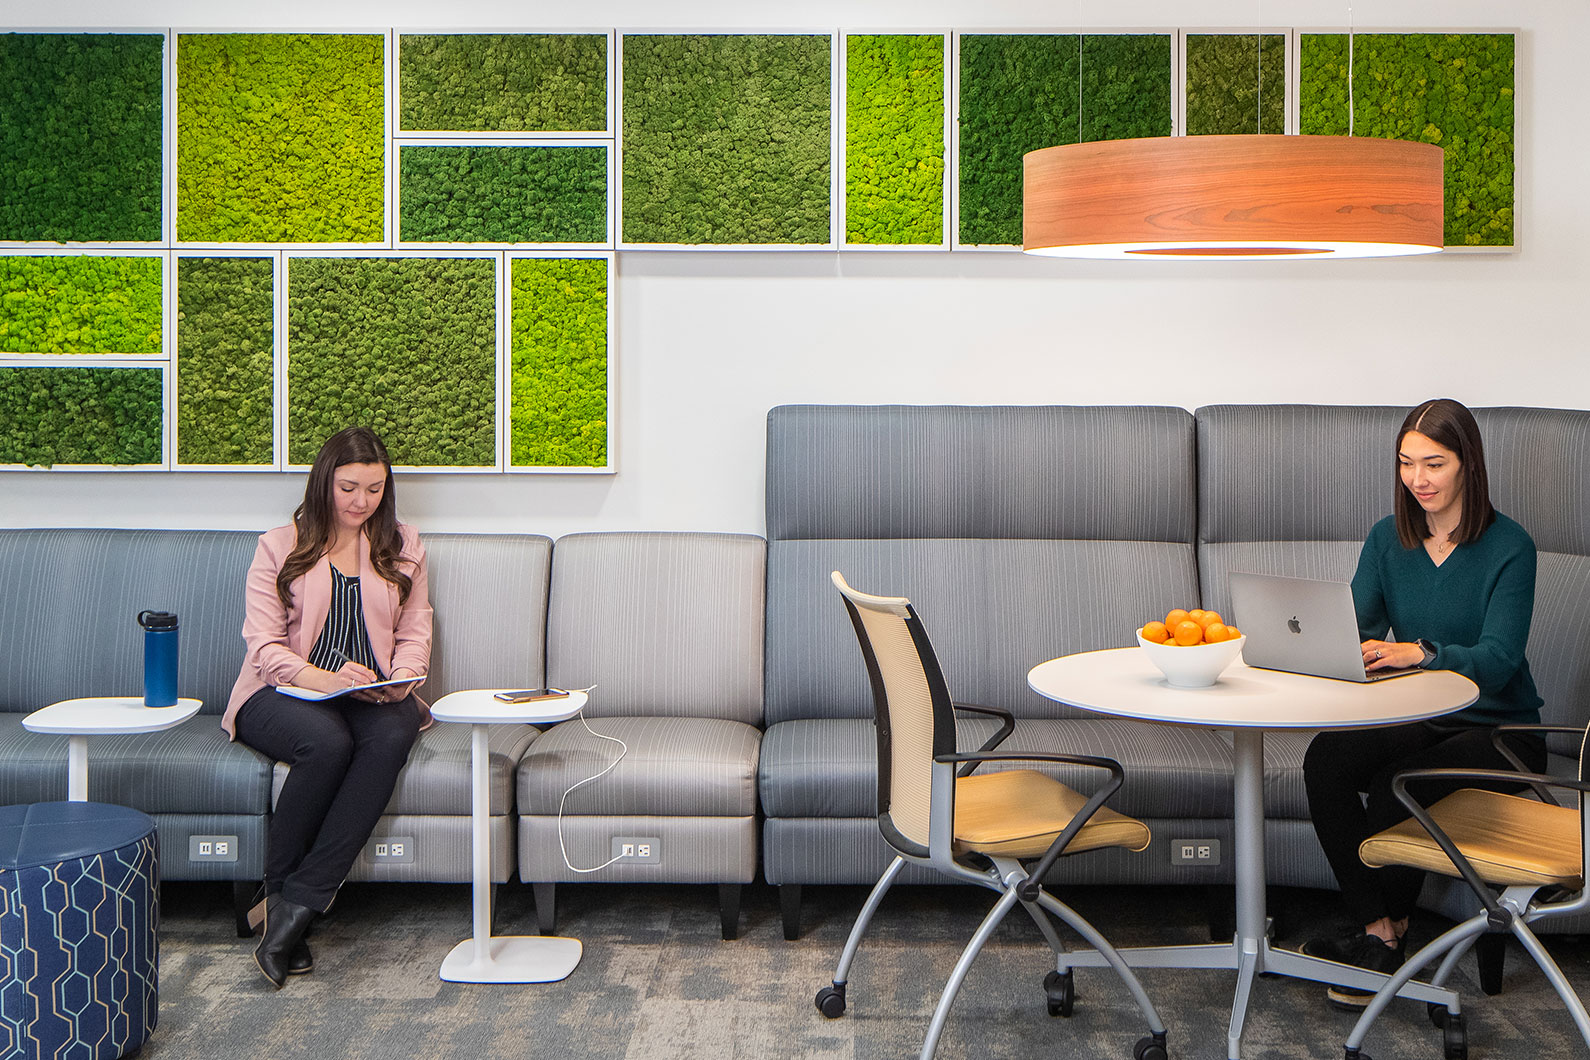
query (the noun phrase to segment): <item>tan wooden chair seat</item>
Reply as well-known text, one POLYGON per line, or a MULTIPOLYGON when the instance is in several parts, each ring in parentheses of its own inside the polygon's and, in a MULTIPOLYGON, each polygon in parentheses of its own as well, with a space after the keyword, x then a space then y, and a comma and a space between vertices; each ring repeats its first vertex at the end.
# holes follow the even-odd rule
MULTIPOLYGON (((1519 796, 1476 789, 1462 789, 1431 805, 1429 813, 1486 882, 1497 886, 1554 885, 1574 890, 1580 889, 1583 860, 1580 811, 1576 808, 1554 806, 1519 796)), ((1439 844, 1412 818, 1365 840, 1360 847, 1360 857, 1369 867, 1408 866, 1455 877, 1461 875, 1439 844)))
MULTIPOLYGON (((1054 779, 1032 770, 1014 770, 966 776, 957 783, 955 817, 955 852, 974 852, 1022 859, 1041 857, 1087 801, 1086 797, 1054 779)), ((1151 834, 1147 824, 1112 810, 1106 806, 1099 808, 1066 847, 1070 853, 1115 846, 1141 852, 1149 845, 1151 834)))

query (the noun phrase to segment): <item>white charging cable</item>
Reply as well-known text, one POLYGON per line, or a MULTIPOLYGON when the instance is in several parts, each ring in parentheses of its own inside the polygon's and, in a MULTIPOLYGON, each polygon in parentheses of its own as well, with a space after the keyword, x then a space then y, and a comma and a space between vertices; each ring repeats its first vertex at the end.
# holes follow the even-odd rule
MULTIPOLYGON (((588 733, 598 739, 616 743, 621 747, 618 757, 598 773, 577 782, 566 789, 560 799, 557 824, 560 852, 565 866, 572 872, 586 874, 600 871, 622 859, 623 855, 619 854, 596 866, 589 868, 576 867, 570 859, 566 848, 563 827, 566 801, 569 795, 578 788, 602 778, 615 769, 627 754, 627 745, 621 739, 596 732, 587 723, 583 707, 577 715, 588 733)), ((598 686, 594 685, 578 691, 587 693, 598 686)))

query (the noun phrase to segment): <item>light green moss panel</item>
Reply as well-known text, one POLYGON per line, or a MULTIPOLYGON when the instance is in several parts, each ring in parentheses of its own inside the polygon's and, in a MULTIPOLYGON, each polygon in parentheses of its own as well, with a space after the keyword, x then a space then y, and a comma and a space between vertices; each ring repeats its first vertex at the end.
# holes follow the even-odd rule
POLYGON ((196 242, 370 242, 384 239, 384 36, 369 34, 182 34, 177 43, 177 239, 196 242))
POLYGON ((308 465, 326 437, 345 427, 364 424, 381 435, 395 464, 479 467, 495 464, 496 262, 488 258, 292 258, 288 262, 288 462, 308 465))
POLYGON ((607 36, 587 34, 403 34, 399 39, 399 122, 403 131, 605 131, 607 127, 607 36))
POLYGON ((944 139, 944 38, 940 35, 860 35, 846 38, 845 229, 848 243, 883 245, 938 244, 943 242, 945 144, 944 139))
POLYGON ((163 389, 161 368, 41 366, 0 366, 0 463, 45 466, 60 464, 113 465, 161 464, 162 459, 163 389))
POLYGON ((0 255, 0 353, 162 354, 162 259, 146 256, 0 255))
POLYGON ((273 347, 274 325, 273 261, 268 258, 234 257, 181 257, 177 264, 177 462, 185 464, 260 465, 273 463, 274 366, 273 347))
MULTIPOLYGON (((1445 156, 1445 241, 1448 246, 1510 246, 1514 244, 1515 80, 1513 34, 1357 34, 1352 41, 1353 78, 1352 131, 1354 135, 1428 142, 1441 146, 1445 156)), ((1348 81, 1348 38, 1340 34, 1304 34, 1301 39, 1300 128, 1304 134, 1345 135, 1349 132, 1348 81)))
POLYGON ((512 261, 511 293, 510 464, 515 467, 607 467, 608 263, 605 259, 522 258, 512 261))

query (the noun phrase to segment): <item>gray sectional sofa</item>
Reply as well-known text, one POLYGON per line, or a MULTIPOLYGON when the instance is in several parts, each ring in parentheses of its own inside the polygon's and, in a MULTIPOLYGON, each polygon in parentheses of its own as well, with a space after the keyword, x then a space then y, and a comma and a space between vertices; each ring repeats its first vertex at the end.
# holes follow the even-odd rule
MULTIPOLYGON (((1219 732, 1107 719, 1042 699, 1025 685, 1032 665, 1064 653, 1125 645, 1142 620, 1197 601, 1223 608, 1232 569, 1347 578, 1364 534, 1391 503, 1390 443, 1404 410, 1390 407, 1214 406, 1208 408, 787 406, 768 414, 767 534, 601 533, 564 536, 427 534, 436 631, 428 698, 466 687, 597 684, 588 723, 497 727, 491 737, 492 880, 533 883, 541 927, 553 927, 555 885, 585 880, 717 883, 724 937, 737 933, 740 887, 760 875, 779 888, 786 936, 798 936, 802 886, 871 883, 889 860, 874 820, 877 781, 868 684, 853 633, 827 575, 836 568, 863 591, 910 596, 920 609, 957 700, 1009 707, 1019 720, 1006 748, 1106 754, 1125 764, 1127 782, 1112 804, 1149 822, 1156 838, 1144 854, 1105 851, 1060 861, 1055 879, 1099 883, 1229 883, 1230 858, 1214 866, 1171 865, 1168 846, 1177 838, 1231 839, 1232 792, 1230 738, 1219 732), (653 839, 655 860, 606 865, 614 837, 653 839), (625 741, 624 761, 589 785, 617 753, 592 731, 625 741)), ((137 611, 161 607, 181 615, 181 694, 204 699, 203 713, 169 733, 90 739, 90 798, 138 806, 158 820, 164 878, 234 880, 241 909, 261 871, 273 764, 222 735, 217 720, 241 661, 242 583, 256 540, 252 532, 38 529, 0 531, 0 804, 64 798, 67 740, 25 732, 21 716, 61 698, 137 692, 141 663, 137 611), (229 860, 190 858, 193 836, 236 836, 229 860)), ((1495 502, 1534 533, 1541 559, 1530 658, 1550 722, 1583 724, 1590 716, 1590 660, 1578 625, 1590 590, 1590 411, 1482 408, 1495 502)), ((418 744, 353 879, 461 882, 469 879, 469 728, 439 723, 418 744)), ((1280 884, 1334 886, 1308 822, 1300 775, 1305 735, 1267 740, 1268 880, 1280 884)), ((1425 902, 1455 913, 1458 892, 1433 881, 1425 902)), ((981 742, 991 724, 966 720, 965 742, 981 742)))

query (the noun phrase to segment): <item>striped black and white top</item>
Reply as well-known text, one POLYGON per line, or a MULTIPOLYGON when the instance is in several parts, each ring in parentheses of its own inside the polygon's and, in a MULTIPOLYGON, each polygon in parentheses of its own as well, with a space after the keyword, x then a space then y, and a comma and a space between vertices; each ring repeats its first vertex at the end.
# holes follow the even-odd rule
POLYGON ((332 584, 330 607, 326 622, 309 654, 308 662, 322 669, 336 672, 347 660, 357 663, 376 673, 379 679, 386 679, 373 655, 363 614, 360 578, 346 576, 333 565, 330 569, 332 584))

